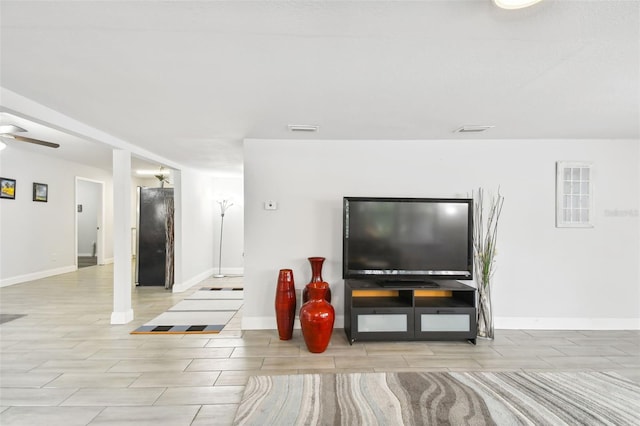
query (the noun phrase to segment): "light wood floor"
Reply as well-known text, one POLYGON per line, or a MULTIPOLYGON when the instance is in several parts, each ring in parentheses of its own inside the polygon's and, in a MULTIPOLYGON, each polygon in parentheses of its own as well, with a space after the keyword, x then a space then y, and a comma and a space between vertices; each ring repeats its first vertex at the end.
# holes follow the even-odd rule
POLYGON ((640 383, 640 331, 564 331, 498 330, 494 341, 479 341, 477 347, 464 342, 357 343, 350 347, 342 330, 335 330, 330 347, 322 354, 309 354, 298 330, 291 341, 279 341, 276 331, 240 331, 240 311, 219 335, 130 335, 131 331, 163 312, 203 285, 224 283, 233 287, 234 279, 211 279, 182 294, 172 294, 159 287, 141 287, 134 289, 133 304, 136 320, 126 325, 109 325, 112 306, 112 266, 97 266, 80 269, 76 272, 7 287, 0 289, 0 313, 27 315, 0 325, 0 421, 1 425, 127 425, 230 425, 249 375, 366 371, 573 370, 615 371, 640 383))

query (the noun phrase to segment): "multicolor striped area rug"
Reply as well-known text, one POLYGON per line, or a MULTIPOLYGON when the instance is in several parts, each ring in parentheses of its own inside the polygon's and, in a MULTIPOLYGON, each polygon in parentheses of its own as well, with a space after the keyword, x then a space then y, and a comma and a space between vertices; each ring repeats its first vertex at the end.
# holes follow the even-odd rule
POLYGON ((455 373, 433 372, 426 373, 406 372, 402 373, 377 373, 268 376, 251 376, 235 418, 234 425, 424 425, 640 425, 640 386, 613 373, 597 372, 480 372, 455 373))

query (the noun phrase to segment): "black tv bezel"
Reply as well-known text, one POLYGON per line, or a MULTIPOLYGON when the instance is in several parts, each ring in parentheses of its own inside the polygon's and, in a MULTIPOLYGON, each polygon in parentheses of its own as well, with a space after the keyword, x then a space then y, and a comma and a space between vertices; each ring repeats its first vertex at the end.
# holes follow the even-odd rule
POLYGON ((472 280, 474 271, 473 258, 473 199, 469 198, 418 198, 396 197, 361 197, 345 196, 343 199, 343 229, 342 234, 343 240, 342 273, 343 279, 374 279, 381 281, 397 280, 398 284, 416 282, 426 282, 442 280, 472 280), (346 236, 348 214, 347 209, 347 204, 353 201, 375 202, 420 203, 457 203, 467 205, 468 210, 467 253, 467 270, 468 274, 462 274, 436 273, 444 271, 434 271, 434 274, 415 274, 391 273, 350 273, 347 267, 347 254, 348 240, 346 236))

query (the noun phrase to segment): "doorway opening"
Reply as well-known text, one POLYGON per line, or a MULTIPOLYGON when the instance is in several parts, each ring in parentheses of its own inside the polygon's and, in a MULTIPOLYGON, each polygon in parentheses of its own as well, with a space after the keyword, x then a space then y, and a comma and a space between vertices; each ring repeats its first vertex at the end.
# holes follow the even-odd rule
POLYGON ((103 241, 103 182, 93 180, 79 177, 76 177, 76 264, 77 268, 81 268, 100 264, 104 264, 103 241))

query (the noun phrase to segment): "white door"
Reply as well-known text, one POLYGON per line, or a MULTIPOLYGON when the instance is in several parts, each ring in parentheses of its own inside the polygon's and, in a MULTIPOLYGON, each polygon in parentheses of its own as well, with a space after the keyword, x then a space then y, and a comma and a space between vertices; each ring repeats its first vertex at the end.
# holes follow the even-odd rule
POLYGON ((76 215, 77 235, 76 248, 77 258, 87 259, 91 259, 98 264, 103 264, 102 241, 102 197, 103 183, 82 178, 76 178, 76 215))

